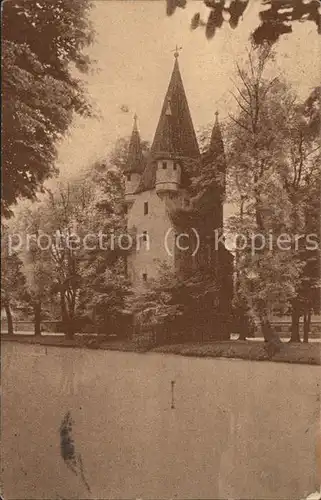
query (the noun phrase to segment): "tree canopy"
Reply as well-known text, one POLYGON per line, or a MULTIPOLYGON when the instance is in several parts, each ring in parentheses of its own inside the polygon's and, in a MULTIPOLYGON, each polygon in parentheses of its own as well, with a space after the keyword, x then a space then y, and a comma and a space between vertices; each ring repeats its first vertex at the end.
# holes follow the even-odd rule
POLYGON ((2 90, 3 133, 2 137, 3 157, 2 169, 3 174, 2 213, 7 217, 11 212, 10 208, 20 197, 32 199, 44 180, 55 173, 56 145, 69 127, 74 113, 85 114, 90 112, 90 108, 83 85, 72 68, 85 73, 89 67, 89 60, 84 50, 93 41, 93 30, 88 16, 91 6, 90 0, 54 0, 50 2, 43 0, 14 0, 3 4, 2 61, 3 75, 2 90))
POLYGON ((316 133, 315 105, 317 101, 317 90, 313 91, 305 103, 299 103, 294 91, 280 78, 267 78, 266 68, 273 63, 274 55, 268 43, 249 52, 247 64, 243 67, 237 66, 239 81, 235 86, 234 96, 238 106, 237 113, 230 117, 231 121, 228 131, 228 143, 229 195, 238 207, 238 214, 230 218, 230 231, 245 236, 247 245, 236 252, 237 298, 249 303, 252 310, 262 316, 262 310, 282 313, 297 310, 302 301, 310 311, 315 301, 311 289, 318 286, 318 270, 316 264, 317 257, 316 252, 305 252, 316 245, 309 245, 309 239, 315 233, 313 239, 318 240, 319 215, 320 151, 316 133))
MULTIPOLYGON (((308 21, 315 24, 319 34, 320 32, 320 2, 317 0, 260 0, 261 7, 257 26, 253 30, 252 37, 254 42, 259 45, 267 41, 273 43, 277 41, 283 34, 292 33, 292 26, 294 22, 299 21, 299 22, 308 21)), ((191 29, 195 29, 201 26, 205 28, 206 37, 209 39, 213 38, 216 32, 227 22, 232 29, 236 29, 239 25, 250 4, 250 0, 204 0, 204 3, 210 10, 207 20, 202 19, 200 13, 196 12, 193 17, 191 23, 191 29)), ((186 6, 187 0, 167 0, 167 14, 172 15, 175 11, 177 7, 182 8, 186 6)))
MULTIPOLYGON (((9 277, 15 273, 18 258, 26 281, 25 302, 32 308, 36 327, 35 331, 40 334, 40 322, 48 316, 52 319, 60 318, 64 332, 71 337, 77 328, 90 327, 94 322, 96 326, 106 332, 112 328, 116 317, 121 317, 124 297, 128 292, 125 274, 124 252, 119 251, 118 235, 125 233, 125 216, 123 208, 123 174, 116 164, 120 162, 118 150, 111 152, 111 159, 93 165, 86 171, 84 176, 77 176, 71 180, 60 177, 45 194, 42 199, 35 202, 20 203, 13 217, 8 221, 11 232, 20 236, 20 245, 14 240, 13 245, 17 254, 16 260, 7 258, 8 244, 3 248, 2 255, 6 262, 5 272, 9 277)), ((9 297, 10 287, 6 286, 5 292, 9 297)))

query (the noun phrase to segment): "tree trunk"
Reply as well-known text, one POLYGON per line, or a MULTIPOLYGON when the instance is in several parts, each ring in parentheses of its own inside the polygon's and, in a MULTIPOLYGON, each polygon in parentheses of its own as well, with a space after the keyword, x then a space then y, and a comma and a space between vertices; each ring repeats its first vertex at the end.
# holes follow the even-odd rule
POLYGON ((260 319, 261 331, 265 342, 269 342, 274 339, 275 333, 273 328, 269 320, 266 315, 262 314, 264 315, 260 315, 260 319))
POLYGON ((66 329, 68 321, 66 307, 64 292, 62 289, 60 292, 60 303, 61 311, 62 327, 63 333, 67 334, 66 333, 66 329))
POLYGON ((282 346, 282 342, 279 337, 279 336, 275 331, 270 321, 266 312, 261 312, 260 315, 261 332, 262 332, 266 345, 265 349, 270 359, 281 350, 282 346))
POLYGON ((74 323, 72 319, 68 318, 67 326, 65 334, 68 339, 73 339, 75 331, 74 330, 74 323))
POLYGON ((245 341, 246 339, 246 333, 247 325, 244 311, 242 311, 239 316, 238 321, 239 331, 239 335, 238 340, 241 340, 245 341))
POLYGON ((8 333, 9 335, 13 335, 14 333, 13 320, 10 305, 8 301, 6 302, 5 302, 4 306, 7 318, 8 329, 8 333))
POLYGON ((34 312, 34 332, 35 336, 41 336, 41 303, 40 301, 36 301, 33 306, 34 312))
POLYGON ((282 345, 282 341, 280 340, 279 336, 275 331, 270 321, 268 311, 264 303, 262 303, 259 308, 257 315, 259 322, 262 334, 266 343, 266 347, 265 348, 268 354, 269 358, 271 358, 277 353, 281 350, 282 345))
POLYGON ((304 319, 304 328, 303 341, 306 343, 308 343, 309 334, 310 332, 311 318, 311 311, 310 309, 306 311, 305 310, 304 319))
POLYGON ((67 338, 71 339, 72 337, 73 339, 73 334, 74 334, 72 326, 72 322, 69 317, 67 310, 65 294, 63 290, 60 293, 60 298, 61 312, 62 320, 63 332, 67 338))
MULTIPOLYGON (((272 356, 282 344, 279 335, 275 331, 270 322, 268 313, 267 300, 263 300, 258 309, 258 314, 261 327, 261 331, 265 341, 271 345, 270 352, 272 356)), ((261 196, 259 191, 257 187, 255 189, 255 206, 256 222, 257 228, 260 233, 264 234, 265 231, 261 206, 261 196)), ((261 178, 255 173, 254 178, 256 185, 261 178)), ((258 164, 256 160, 254 172, 258 172, 258 164)), ((258 159, 257 150, 255 147, 255 154, 254 158, 258 159)), ((265 247, 261 252, 261 253, 266 251, 265 247)), ((259 261, 258 264, 259 267, 259 261)))
POLYGON ((291 317, 292 315, 291 335, 290 342, 300 342, 299 324, 300 318, 300 312, 297 304, 294 303, 292 306, 292 310, 291 317))

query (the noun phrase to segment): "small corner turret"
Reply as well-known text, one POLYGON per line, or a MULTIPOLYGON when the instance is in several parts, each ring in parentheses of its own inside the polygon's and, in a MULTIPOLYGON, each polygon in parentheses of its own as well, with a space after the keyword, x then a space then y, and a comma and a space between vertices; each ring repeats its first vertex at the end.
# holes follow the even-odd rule
POLYGON ((225 196, 226 180, 226 161, 223 141, 221 129, 218 118, 219 114, 217 110, 215 113, 215 122, 212 131, 211 138, 208 151, 208 155, 210 159, 215 161, 217 169, 217 173, 221 176, 219 184, 221 188, 221 194, 225 196))
POLYGON ((124 170, 125 180, 125 201, 127 205, 131 205, 135 198, 135 193, 140 183, 142 174, 144 169, 144 158, 143 156, 141 142, 137 124, 137 116, 135 113, 134 117, 134 121, 132 133, 130 141, 126 166, 124 170))
POLYGON ((215 179, 211 192, 211 198, 214 204, 214 208, 217 228, 223 228, 224 224, 224 206, 226 191, 226 172, 227 166, 222 135, 218 117, 219 114, 217 110, 215 113, 215 120, 208 148, 206 152, 202 156, 203 165, 212 172, 215 179))

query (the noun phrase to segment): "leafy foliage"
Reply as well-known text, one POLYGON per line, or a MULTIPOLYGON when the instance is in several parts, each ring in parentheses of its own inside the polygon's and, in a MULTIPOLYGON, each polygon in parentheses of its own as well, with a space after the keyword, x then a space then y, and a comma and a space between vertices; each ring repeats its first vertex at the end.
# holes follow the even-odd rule
POLYGON ((276 307, 284 313, 295 298, 303 280, 305 263, 295 244, 295 234, 307 234, 307 224, 308 218, 316 229, 315 221, 311 221, 312 213, 317 214, 310 204, 313 188, 319 175, 320 152, 314 141, 313 127, 307 118, 307 106, 298 104, 296 96, 280 78, 265 79, 265 69, 274 60, 270 45, 263 45, 258 49, 254 49, 249 53, 248 66, 244 68, 237 67, 240 84, 236 85, 235 98, 238 104, 238 116, 231 116, 228 151, 230 198, 238 207, 238 213, 230 219, 230 231, 245 236, 245 248, 236 251, 236 264, 238 276, 238 293, 256 314, 259 322, 266 326, 268 317, 276 307), (286 246, 278 243, 284 234, 291 240, 286 246), (262 241, 266 242, 260 249, 262 241))
POLYGON ((160 327, 165 327, 166 324, 176 319, 181 313, 182 306, 175 296, 183 286, 183 282, 180 278, 168 265, 161 263, 160 266, 158 278, 150 281, 146 287, 134 290, 127 300, 127 305, 134 315, 139 332, 153 330, 160 327))
POLYGON ((220 315, 220 296, 221 292, 220 283, 213 269, 209 268, 196 271, 192 269, 186 269, 182 272, 178 272, 165 263, 159 263, 159 267, 157 277, 149 282, 144 288, 134 290, 127 300, 128 306, 135 316, 136 328, 136 334, 141 335, 153 333, 158 343, 189 340, 199 338, 208 339, 214 336, 218 338, 220 334, 224 337, 220 315))
POLYGON ((65 332, 71 337, 76 330, 83 327, 85 322, 96 325, 102 331, 106 330, 121 312, 124 306, 123 299, 127 292, 127 283, 124 275, 125 271, 124 256, 118 245, 118 235, 125 232, 125 223, 123 207, 123 173, 107 161, 93 166, 84 175, 70 181, 61 178, 38 202, 21 205, 13 222, 21 235, 33 237, 33 245, 27 247, 23 245, 21 253, 30 296, 35 299, 36 294, 43 304, 47 298, 58 300, 60 307, 60 315, 65 332))
MULTIPOLYGON (((130 139, 130 137, 122 137, 117 140, 114 146, 109 155, 108 162, 109 165, 118 169, 121 171, 124 171, 127 165, 127 161, 130 139)), ((145 140, 141 140, 141 147, 143 155, 146 159, 150 149, 150 143, 145 140)))
MULTIPOLYGON (((297 21, 301 22, 308 21, 313 22, 316 26, 319 34, 320 32, 320 15, 319 10, 320 6, 318 0, 260 0, 261 8, 259 15, 259 24, 252 34, 253 41, 258 45, 268 42, 275 43, 284 34, 292 33, 292 24, 297 21)), ((249 0, 204 0, 204 3, 210 10, 207 20, 202 19, 199 12, 195 13, 191 21, 191 29, 195 29, 201 26, 205 28, 206 37, 210 39, 214 37, 216 32, 227 22, 231 29, 236 29, 245 15, 250 4, 249 0)), ((187 0, 167 0, 167 14, 172 15, 175 11, 177 7, 182 8, 186 6, 187 0)))
POLYGON ((9 240, 10 237, 9 228, 3 224, 2 226, 1 243, 1 307, 4 307, 7 315, 8 327, 8 333, 13 334, 12 311, 18 304, 19 306, 24 298, 25 288, 25 277, 22 271, 22 262, 19 258, 17 252, 12 250, 9 240))
POLYGON ((42 0, 31 0, 27 2, 19 0, 5 2, 3 6, 2 58, 3 74, 2 86, 3 108, 3 178, 2 211, 7 216, 11 214, 10 206, 20 197, 32 199, 45 179, 55 173, 56 145, 69 127, 74 113, 85 114, 90 112, 90 107, 82 84, 72 71, 71 64, 79 71, 88 71, 89 61, 83 50, 93 40, 93 32, 87 15, 91 6, 90 0, 56 0, 49 2, 42 0))

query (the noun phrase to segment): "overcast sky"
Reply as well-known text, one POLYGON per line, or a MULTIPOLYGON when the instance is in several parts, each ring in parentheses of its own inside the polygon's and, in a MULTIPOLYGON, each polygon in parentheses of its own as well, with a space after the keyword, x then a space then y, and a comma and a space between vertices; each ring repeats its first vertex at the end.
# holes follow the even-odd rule
MULTIPOLYGON (((229 93, 233 86, 231 79, 234 75, 235 61, 244 59, 250 31, 257 25, 259 2, 252 0, 238 29, 232 31, 227 25, 208 42, 202 29, 192 31, 188 28, 194 11, 202 11, 206 20, 207 9, 201 2, 189 1, 186 10, 178 9, 172 17, 165 16, 165 1, 147 0, 118 1, 98 0, 92 12, 92 18, 96 33, 96 41, 88 52, 95 61, 91 74, 85 78, 90 96, 101 116, 99 120, 76 119, 68 136, 60 147, 58 165, 63 175, 73 174, 86 167, 94 160, 106 156, 117 138, 130 135, 134 113, 138 113, 139 127, 142 138, 152 141, 174 62, 173 53, 176 44, 183 47, 179 57, 179 63, 195 129, 212 122, 217 108, 223 121, 235 105, 229 93), (130 111, 126 114, 120 109, 124 104, 130 111)), ((320 57, 319 40, 314 23, 296 23, 293 35, 284 36, 277 46, 277 58, 275 71, 285 77, 302 98, 306 97, 311 89, 320 83, 320 57)))

